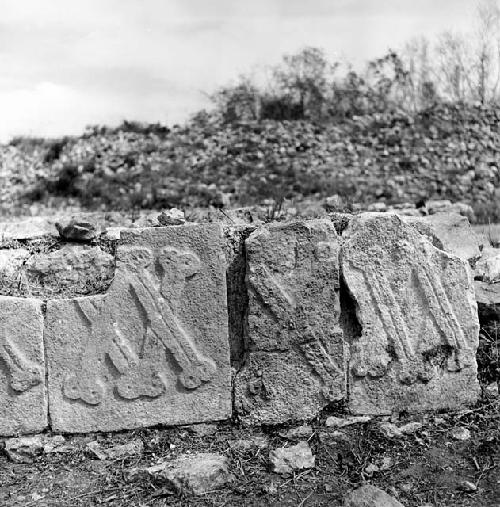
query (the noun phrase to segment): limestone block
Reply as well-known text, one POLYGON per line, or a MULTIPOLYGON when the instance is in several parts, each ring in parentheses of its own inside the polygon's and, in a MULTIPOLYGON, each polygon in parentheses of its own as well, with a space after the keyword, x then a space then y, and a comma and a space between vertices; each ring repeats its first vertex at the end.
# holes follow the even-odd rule
POLYGON ((116 277, 105 295, 49 301, 47 306, 46 335, 50 412, 53 430, 68 432, 108 431, 162 424, 183 424, 222 419, 231 416, 231 393, 225 274, 220 225, 213 224, 158 228, 134 229, 122 232, 117 252, 116 277))
POLYGON ((436 247, 454 255, 469 262, 473 262, 481 256, 480 246, 482 246, 482 242, 480 238, 471 227, 467 217, 454 213, 438 213, 438 214, 421 217, 404 217, 404 221, 412 226, 422 234, 428 237, 436 247))
POLYGON ((0 384, 1 388, 0 401, 0 435, 4 436, 40 432, 46 428, 48 412, 45 385, 45 375, 43 337, 43 317, 41 309, 41 302, 35 300, 1 296, 0 301, 0 384))
POLYGON ((471 273, 466 262, 437 248, 394 214, 366 213, 354 217, 344 235, 345 240, 341 252, 341 270, 357 314, 357 325, 351 325, 350 378, 349 406, 352 412, 360 414, 389 414, 395 411, 416 412, 441 409, 455 409, 476 401, 479 393, 475 355, 478 345, 479 327, 471 273))
POLYGON ((339 322, 340 309, 339 296, 339 266, 338 262, 339 238, 329 219, 285 224, 276 223, 259 228, 246 240, 248 301, 248 319, 246 329, 246 341, 247 355, 245 364, 235 378, 235 405, 242 421, 249 424, 274 424, 292 420, 306 419, 314 416, 331 401, 342 399, 345 394, 345 360, 343 334, 339 322))

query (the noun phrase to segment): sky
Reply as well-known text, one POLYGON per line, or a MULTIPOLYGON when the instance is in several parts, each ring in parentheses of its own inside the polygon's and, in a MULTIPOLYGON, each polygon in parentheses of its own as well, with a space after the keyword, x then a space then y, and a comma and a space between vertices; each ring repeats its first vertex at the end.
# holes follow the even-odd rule
POLYGON ((278 63, 283 55, 294 53, 307 45, 323 48, 329 58, 349 60, 359 65, 367 59, 383 55, 388 48, 398 48, 411 38, 423 35, 432 38, 444 30, 470 31, 475 7, 475 0, 0 0, 0 143, 16 135, 55 136, 78 134, 89 124, 116 124, 125 119, 171 124, 182 121, 208 104, 207 94, 219 87, 236 81, 240 74, 260 76, 271 66, 278 63))

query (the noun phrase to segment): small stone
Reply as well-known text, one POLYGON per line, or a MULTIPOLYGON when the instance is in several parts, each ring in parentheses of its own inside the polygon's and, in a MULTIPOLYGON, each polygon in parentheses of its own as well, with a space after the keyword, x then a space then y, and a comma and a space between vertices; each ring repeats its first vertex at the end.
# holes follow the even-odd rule
POLYGON ((400 502, 381 489, 371 485, 367 484, 353 491, 346 496, 344 500, 344 507, 405 507, 400 502))
POLYGON ((370 464, 366 466, 364 470, 364 474, 371 477, 374 473, 379 472, 380 470, 378 466, 372 463, 370 463, 370 464))
POLYGON ((480 279, 484 282, 493 283, 500 281, 500 249, 489 247, 485 247, 481 253, 481 257, 475 267, 474 274, 476 279, 480 279))
POLYGON ((99 235, 100 231, 95 223, 83 220, 79 220, 78 218, 72 218, 69 222, 65 223, 56 222, 55 226, 58 231, 61 238, 70 241, 80 241, 82 242, 94 240, 99 235))
POLYGON ((403 437, 401 436, 406 435, 412 434, 419 430, 423 427, 423 424, 418 422, 411 422, 406 424, 399 427, 392 423, 388 422, 382 422, 379 426, 380 429, 387 438, 403 437))
POLYGON ((351 425, 356 424, 362 424, 370 421, 372 417, 368 416, 355 416, 344 418, 340 418, 333 416, 329 416, 325 422, 325 426, 329 427, 340 428, 351 425))
POLYGON ((44 453, 48 454, 55 453, 67 452, 71 450, 70 446, 65 445, 66 441, 64 437, 59 435, 52 437, 41 435, 33 435, 35 436, 12 438, 5 440, 5 452, 11 461, 18 463, 32 463, 36 457, 44 453))
POLYGON ((495 397, 495 398, 499 396, 499 387, 497 382, 493 382, 484 388, 486 395, 490 397, 495 397))
POLYGON ((184 212, 176 208, 171 208, 170 210, 166 210, 162 211, 158 217, 158 221, 160 225, 167 226, 183 225, 186 221, 184 212))
POLYGON ((297 469, 304 469, 313 468, 315 465, 315 458, 308 443, 303 440, 294 446, 278 448, 270 452, 269 458, 273 467, 273 471, 282 474, 288 474, 297 469))
POLYGON ((276 495, 278 492, 278 488, 277 484, 273 481, 271 481, 271 483, 264 485, 262 488, 265 493, 272 495, 276 495))
POLYGON ((228 469, 228 460, 225 456, 214 453, 199 453, 197 454, 186 454, 182 455, 170 462, 166 462, 146 469, 145 471, 157 480, 161 480, 165 482, 167 486, 171 487, 179 493, 191 493, 196 495, 200 495, 219 488, 230 482, 233 478, 228 469))
POLYGON ((461 426, 454 428, 451 432, 451 437, 456 440, 461 441, 466 441, 470 439, 471 435, 470 430, 462 426, 461 426))
POLYGON ((463 491, 468 492, 474 492, 478 490, 477 486, 473 483, 469 481, 465 480, 463 480, 458 483, 458 488, 463 491))
POLYGON ((127 443, 126 444, 116 445, 109 448, 104 448, 96 441, 89 442, 86 447, 90 451, 100 460, 114 460, 142 454, 143 450, 143 444, 141 440, 137 439, 127 443))
POLYGON ((393 465, 394 464, 392 458, 388 456, 383 458, 381 463, 378 467, 380 471, 385 471, 390 469, 393 465))
POLYGON ((307 425, 302 425, 291 429, 286 432, 280 432, 279 435, 284 438, 291 440, 299 440, 303 438, 309 438, 313 434, 313 430, 311 426, 307 425))

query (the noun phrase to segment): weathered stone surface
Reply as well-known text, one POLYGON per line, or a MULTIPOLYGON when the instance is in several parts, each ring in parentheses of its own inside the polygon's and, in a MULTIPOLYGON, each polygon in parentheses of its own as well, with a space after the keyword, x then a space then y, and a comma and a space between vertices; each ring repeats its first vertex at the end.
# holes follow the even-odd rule
POLYGON ((24 264, 30 256, 29 251, 23 248, 11 249, 0 250, 0 294, 5 295, 18 295, 20 285, 22 285, 24 281, 24 275, 23 266, 24 264))
POLYGON ((40 238, 46 236, 54 236, 57 234, 54 228, 54 222, 58 219, 55 217, 29 217, 31 218, 21 219, 16 221, 0 222, 0 241, 5 240, 23 240, 40 238))
POLYGON ((369 484, 367 484, 349 493, 345 498, 344 503, 344 507, 404 507, 404 505, 383 490, 369 484))
POLYGON ((485 282, 494 283, 500 281, 500 248, 485 247, 482 252, 481 257, 477 263, 474 270, 474 278, 485 282))
POLYGON ((5 452, 11 461, 18 463, 32 463, 36 457, 42 454, 62 453, 69 452, 73 450, 66 442, 65 438, 61 435, 49 436, 42 434, 31 436, 6 439, 5 444, 5 452))
POLYGON ((228 460, 225 456, 214 453, 198 453, 196 454, 186 454, 182 455, 170 462, 162 463, 146 469, 147 474, 154 477, 156 481, 161 481, 179 493, 188 493, 199 495, 215 490, 222 487, 233 480, 233 476, 229 473, 228 460))
POLYGON ((421 217, 404 217, 404 221, 412 226, 419 232, 429 238, 435 247, 457 256, 463 260, 473 262, 478 259, 481 255, 480 247, 482 247, 482 242, 480 238, 471 227, 467 217, 454 213, 438 213, 438 214, 421 217))
POLYGON ((339 322, 339 272, 338 261, 339 239, 331 222, 326 219, 284 224, 277 223, 260 227, 246 240, 247 264, 247 280, 249 299, 246 346, 248 352, 245 363, 235 379, 235 404, 241 419, 248 424, 274 423, 311 418, 331 401, 342 399, 345 394, 345 360, 343 334, 339 322))
POLYGON ((360 414, 389 414, 395 411, 417 412, 436 409, 457 408, 476 401, 479 393, 475 355, 477 349, 479 327, 470 270, 465 261, 432 246, 429 241, 393 214, 367 213, 354 217, 344 235, 345 240, 341 253, 342 274, 356 310, 359 327, 352 325, 350 369, 350 396, 349 405, 352 412, 360 414))
POLYGON ((47 397, 45 389, 45 379, 43 337, 43 319, 40 302, 30 299, 24 299, 12 297, 0 297, 0 384, 1 388, 0 401, 0 435, 10 435, 39 432, 47 427, 47 397))
POLYGON ((61 238, 65 240, 86 242, 95 239, 100 233, 100 228, 96 221, 92 221, 86 220, 81 217, 73 218, 68 221, 55 222, 55 226, 58 231, 61 238))
POLYGON ((114 274, 115 263, 114 256, 104 251, 99 246, 77 245, 64 245, 61 249, 46 253, 40 253, 32 256, 26 264, 25 277, 27 288, 31 294, 47 297, 95 294, 106 290, 109 286, 114 274))
POLYGON ((122 232, 120 244, 117 249, 117 266, 114 280, 106 295, 49 301, 47 307, 46 334, 50 412, 53 429, 57 431, 77 432, 117 430, 158 424, 184 424, 228 418, 231 413, 231 396, 225 277, 220 226, 215 225, 136 229, 122 232))
POLYGON ((282 474, 289 474, 296 470, 314 468, 315 464, 315 457, 312 453, 310 446, 306 441, 301 441, 295 445, 287 447, 283 447, 272 450, 268 456, 274 472, 282 474))
POLYGON ((157 218, 160 225, 165 226, 182 225, 186 222, 185 215, 183 211, 176 208, 172 208, 168 210, 163 210, 157 218))

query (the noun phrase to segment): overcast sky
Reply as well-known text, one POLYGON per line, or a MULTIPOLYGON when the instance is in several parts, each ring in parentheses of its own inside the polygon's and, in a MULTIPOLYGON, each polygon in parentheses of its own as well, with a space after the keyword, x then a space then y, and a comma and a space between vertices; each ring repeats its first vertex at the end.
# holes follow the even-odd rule
POLYGON ((461 31, 470 30, 475 4, 473 0, 0 0, 0 142, 14 135, 59 135, 80 133, 87 124, 115 124, 124 119, 134 119, 171 124, 183 120, 207 103, 204 93, 235 79, 242 72, 260 74, 266 66, 277 63, 283 54, 295 52, 306 45, 322 47, 330 57, 348 59, 358 63, 368 58, 382 55, 388 47, 398 47, 411 37, 422 35, 432 36, 446 29, 461 31))

